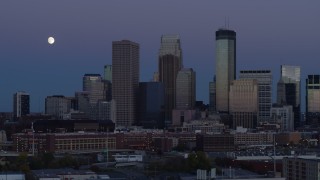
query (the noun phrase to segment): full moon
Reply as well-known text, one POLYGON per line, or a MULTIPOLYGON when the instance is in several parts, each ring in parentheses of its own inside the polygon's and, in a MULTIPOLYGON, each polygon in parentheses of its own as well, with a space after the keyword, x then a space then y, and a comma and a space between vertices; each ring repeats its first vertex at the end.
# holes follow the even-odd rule
POLYGON ((49 45, 50 44, 54 44, 55 40, 53 37, 49 37, 48 40, 49 45))

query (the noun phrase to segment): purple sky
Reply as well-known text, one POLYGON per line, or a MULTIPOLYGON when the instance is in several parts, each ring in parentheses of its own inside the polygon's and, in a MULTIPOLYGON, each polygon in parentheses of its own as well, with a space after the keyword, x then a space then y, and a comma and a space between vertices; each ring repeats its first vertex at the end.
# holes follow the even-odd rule
MULTIPOLYGON (((160 35, 165 34, 180 34, 182 45, 184 67, 192 67, 197 72, 197 99, 208 102, 208 83, 214 75, 215 55, 215 38, 214 34, 217 29, 225 26, 225 18, 229 18, 229 27, 237 32, 237 71, 247 69, 272 69, 274 76, 274 82, 278 81, 280 64, 300 65, 302 69, 302 89, 304 93, 304 81, 307 74, 320 74, 320 25, 319 21, 320 13, 320 1, 316 0, 307 1, 289 0, 280 1, 276 0, 262 1, 236 0, 232 1, 226 0, 217 1, 207 0, 200 1, 188 0, 163 0, 159 1, 141 0, 97 0, 93 1, 83 0, 56 0, 52 1, 34 0, 26 1, 0 1, 0 8, 0 111, 12 111, 12 95, 17 91, 21 90, 31 93, 31 112, 44 111, 44 98, 49 95, 62 94, 68 96, 73 96, 74 92, 82 89, 82 76, 86 73, 103 73, 103 66, 111 63, 111 43, 115 40, 129 39, 140 44, 140 81, 148 81, 152 78, 153 72, 157 70, 157 55, 160 44, 160 35), (48 45, 47 40, 48 36, 54 36, 57 42, 52 46, 48 45)), ((304 103, 304 94, 301 97, 304 103)))

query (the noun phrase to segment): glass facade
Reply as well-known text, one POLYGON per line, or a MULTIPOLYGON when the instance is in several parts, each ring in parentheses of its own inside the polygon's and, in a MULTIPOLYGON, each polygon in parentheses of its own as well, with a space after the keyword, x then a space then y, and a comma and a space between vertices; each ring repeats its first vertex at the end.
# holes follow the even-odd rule
POLYGON ((278 103, 279 101, 284 105, 291 105, 293 106, 294 116, 294 128, 295 128, 299 127, 301 123, 300 120, 301 113, 300 106, 301 98, 300 79, 301 73, 300 66, 285 65, 281 65, 281 78, 278 84, 279 89, 282 89, 282 93, 278 88, 278 91, 281 95, 278 94, 278 103), (285 101, 286 102, 281 102, 281 101, 285 101), (280 86, 282 83, 282 87, 280 86))
POLYGON ((310 125, 315 125, 319 126, 320 124, 320 75, 308 75, 308 77, 306 80, 306 104, 307 124, 310 125))
POLYGON ((177 35, 163 35, 161 38, 161 45, 159 51, 159 63, 158 67, 159 77, 159 82, 163 83, 165 90, 165 124, 169 126, 172 122, 172 111, 175 107, 176 103, 175 104, 176 98, 176 81, 177 75, 179 71, 182 67, 182 52, 180 44, 180 37, 177 35))
POLYGON ((233 30, 219 29, 216 33, 216 90, 216 108, 218 112, 229 112, 229 96, 230 84, 236 77, 236 34, 233 30))
POLYGON ((164 88, 163 83, 159 82, 140 82, 139 85, 138 106, 138 124, 143 126, 145 128, 164 128, 164 88))

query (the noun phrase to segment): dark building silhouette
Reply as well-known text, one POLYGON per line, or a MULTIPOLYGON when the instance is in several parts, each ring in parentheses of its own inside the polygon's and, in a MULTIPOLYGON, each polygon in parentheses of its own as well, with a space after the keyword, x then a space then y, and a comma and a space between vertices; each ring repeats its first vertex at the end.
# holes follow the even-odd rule
POLYGON ((182 52, 180 44, 180 39, 178 35, 163 35, 161 38, 161 46, 159 52, 159 67, 158 65, 159 71, 159 81, 164 84, 165 94, 165 122, 166 126, 171 125, 172 121, 172 111, 175 107, 176 102, 176 79, 179 71, 182 67, 182 52))
POLYGON ((24 92, 18 92, 14 94, 13 99, 13 116, 14 120, 18 120, 16 119, 26 115, 30 113, 30 95, 28 93, 24 92))
POLYGON ((131 126, 135 123, 137 114, 136 115, 137 95, 139 87, 139 44, 131 41, 125 40, 121 41, 113 41, 112 44, 112 99, 115 100, 116 106, 116 126, 122 126, 127 127, 131 126))
POLYGON ((278 104, 287 105, 292 105, 294 113, 294 129, 298 128, 301 124, 300 120, 301 116, 300 103, 301 99, 300 80, 300 67, 298 66, 285 65, 281 65, 281 77, 278 83, 277 88, 278 86, 277 93, 277 102, 278 104))
POLYGON ((158 129, 164 128, 164 88, 163 83, 157 82, 141 82, 139 85, 138 106, 138 121, 139 125, 141 125, 145 128, 160 128, 158 129))

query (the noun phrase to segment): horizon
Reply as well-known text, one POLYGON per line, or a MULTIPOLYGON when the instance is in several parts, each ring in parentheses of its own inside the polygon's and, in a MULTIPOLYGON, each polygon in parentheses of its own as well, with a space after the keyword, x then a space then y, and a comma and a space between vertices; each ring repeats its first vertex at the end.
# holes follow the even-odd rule
POLYGON ((320 15, 318 9, 320 2, 316 1, 305 3, 298 1, 259 1, 255 2, 245 1, 211 2, 199 3, 191 1, 175 1, 149 2, 145 0, 133 2, 129 1, 115 1, 107 2, 101 1, 89 2, 81 0, 45 2, 35 0, 26 2, 0 2, 0 57, 2 64, 0 84, 0 112, 11 112, 13 105, 13 94, 19 91, 24 91, 30 94, 30 112, 43 112, 45 97, 55 95, 74 96, 75 91, 82 91, 82 78, 84 74, 103 74, 103 66, 111 63, 111 42, 126 39, 140 44, 140 82, 146 82, 152 79, 153 73, 158 71, 158 54, 161 36, 165 34, 178 34, 180 37, 184 68, 192 68, 196 73, 196 84, 197 100, 207 104, 209 99, 209 82, 213 80, 215 72, 215 32, 224 25, 237 32, 237 64, 236 73, 238 78, 240 70, 271 70, 273 77, 273 102, 276 102, 276 84, 280 77, 280 66, 285 64, 301 66, 301 111, 305 112, 305 79, 312 74, 320 74, 316 59, 320 57, 319 41, 320 23, 315 23, 320 15), (50 36, 54 37, 56 42, 50 46, 47 41, 50 36))

